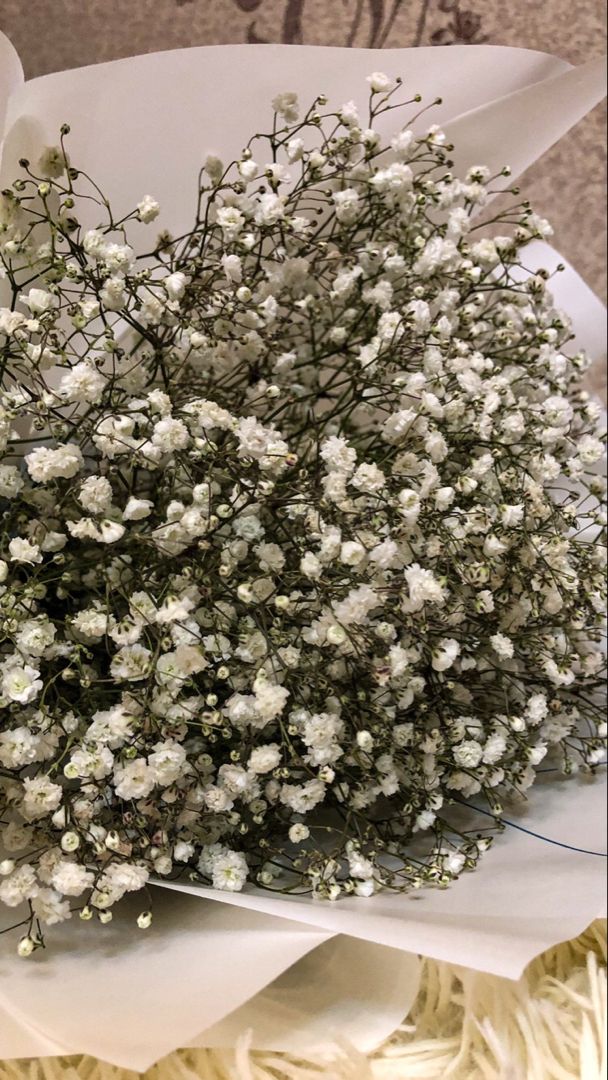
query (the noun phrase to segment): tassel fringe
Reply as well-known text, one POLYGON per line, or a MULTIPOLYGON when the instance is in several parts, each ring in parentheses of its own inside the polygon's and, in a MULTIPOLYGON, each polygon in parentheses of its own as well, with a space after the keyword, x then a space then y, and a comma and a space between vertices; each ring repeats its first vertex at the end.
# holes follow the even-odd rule
MULTIPOLYGON (((385 1045, 367 1058, 348 1045, 337 1045, 332 1056, 304 1060, 285 1054, 251 1051, 249 1033, 231 1050, 179 1050, 146 1072, 146 1080, 365 1080, 602 1080, 608 1069, 606 1037, 607 1003, 606 960, 606 921, 597 921, 579 938, 552 948, 531 963, 519 983, 427 960, 424 969, 421 992, 409 1018, 385 1045)), ((0 1080, 141 1080, 141 1074, 123 1070, 88 1057, 72 1057, 0 1062, 0 1080)))

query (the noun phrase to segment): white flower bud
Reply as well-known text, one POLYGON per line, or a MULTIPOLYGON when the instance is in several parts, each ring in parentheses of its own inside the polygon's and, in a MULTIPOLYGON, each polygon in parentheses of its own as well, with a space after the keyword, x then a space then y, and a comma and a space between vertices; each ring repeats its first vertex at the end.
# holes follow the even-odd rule
POLYGON ((62 836, 60 844, 63 851, 67 853, 75 851, 80 846, 80 839, 77 833, 69 831, 62 836))
POLYGON ((36 944, 33 938, 29 936, 25 936, 20 939, 17 948, 17 952, 20 957, 25 958, 29 957, 34 951, 36 947, 36 944))
POLYGON ((374 739, 370 732, 366 730, 362 730, 357 733, 356 740, 358 747, 364 751, 370 751, 374 744, 374 739))

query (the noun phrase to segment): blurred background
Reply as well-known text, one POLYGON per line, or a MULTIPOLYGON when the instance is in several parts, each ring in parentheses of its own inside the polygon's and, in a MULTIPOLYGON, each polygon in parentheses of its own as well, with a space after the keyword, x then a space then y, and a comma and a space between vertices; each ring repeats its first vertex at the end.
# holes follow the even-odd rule
MULTIPOLYGON (((577 65, 606 51, 606 21, 604 0, 0 0, 0 29, 11 39, 23 62, 26 79, 50 72, 150 51, 206 44, 273 42, 369 47, 498 43, 548 52, 577 65)), ((554 244, 601 297, 606 297, 605 252, 605 107, 600 105, 526 174, 520 184, 537 211, 551 220, 555 230, 554 244)))

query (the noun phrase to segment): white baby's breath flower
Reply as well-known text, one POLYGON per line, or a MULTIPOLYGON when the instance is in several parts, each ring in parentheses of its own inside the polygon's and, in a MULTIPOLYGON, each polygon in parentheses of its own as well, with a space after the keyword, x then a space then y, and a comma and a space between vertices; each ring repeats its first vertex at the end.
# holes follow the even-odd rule
POLYGON ((299 108, 297 94, 288 90, 277 95, 272 101, 272 107, 286 122, 292 123, 298 119, 299 108))
POLYGON ((432 666, 436 671, 444 671, 451 667, 460 653, 460 644, 454 639, 450 638, 441 640, 433 651, 432 666))
POLYGON ((370 88, 373 93, 387 93, 394 88, 396 84, 394 79, 381 72, 374 72, 368 76, 366 80, 369 84, 370 88))
POLYGON ((172 452, 176 450, 184 449, 188 445, 190 437, 186 426, 183 421, 173 418, 167 418, 159 420, 154 426, 152 437, 152 442, 164 452, 172 452))
POLYGON ((146 678, 150 671, 151 651, 144 646, 139 644, 133 644, 120 649, 111 662, 111 674, 118 680, 138 681, 146 678))
POLYGON ((14 335, 19 331, 25 328, 27 321, 26 317, 22 313, 6 308, 0 308, 0 332, 8 337, 14 335))
POLYGON ((79 896, 93 885, 95 875, 79 864, 68 860, 62 860, 56 866, 51 877, 52 886, 58 893, 64 896, 79 896))
POLYGON ((525 513, 525 508, 523 504, 515 504, 517 505, 505 506, 502 508, 501 519, 503 525, 508 528, 512 528, 517 526, 523 521, 525 513))
POLYGON ((38 695, 43 686, 39 671, 28 664, 20 666, 15 665, 8 668, 3 675, 1 684, 2 696, 11 701, 27 704, 33 701, 38 695))
POLYGON ((24 482, 20 472, 15 465, 0 465, 0 497, 11 499, 18 495, 23 488, 24 482))
POLYGON ((0 901, 9 907, 17 907, 25 901, 33 899, 39 891, 39 887, 34 869, 30 864, 25 863, 20 866, 0 882, 0 901))
POLYGON ((13 562, 33 565, 43 561, 43 557, 38 544, 32 542, 24 538, 19 538, 15 537, 9 542, 8 549, 10 558, 13 562))
POLYGON ((276 744, 269 744, 255 748, 251 753, 248 764, 249 769, 255 773, 269 773, 281 763, 281 754, 280 747, 276 744))
POLYGON ((152 790, 156 782, 154 771, 148 763, 141 757, 115 770, 114 775, 114 783, 117 796, 122 799, 137 799, 147 796, 152 790))
POLYGON ((20 300, 28 307, 33 316, 38 316, 50 311, 57 306, 57 299, 55 295, 45 290, 38 288, 31 288, 27 294, 20 296, 20 300))
POLYGON ((187 278, 184 273, 177 271, 167 276, 162 283, 168 295, 171 300, 180 300, 184 295, 187 283, 187 278))
POLYGON ((245 219, 242 213, 235 207, 225 206, 227 207, 220 207, 217 211, 217 221, 223 232, 225 239, 230 240, 234 240, 242 230, 245 223, 245 219))
POLYGON ((406 602, 406 609, 413 612, 421 610, 426 603, 442 605, 445 601, 445 589, 430 570, 423 568, 418 564, 414 563, 404 571, 409 593, 409 597, 406 602))
POLYGON ((100 401, 107 381, 102 374, 86 361, 77 364, 61 378, 58 389, 58 395, 67 402, 81 402, 92 404, 100 401))
POLYGON ((112 499, 112 488, 110 483, 106 477, 100 476, 90 476, 82 484, 78 496, 78 500, 85 510, 91 513, 103 513, 109 509, 112 499))
POLYGON ((128 521, 132 520, 137 521, 148 517, 152 511, 154 505, 152 501, 147 499, 143 499, 132 496, 127 501, 123 514, 123 519, 128 521))
POLYGON ((156 219, 160 211, 159 203, 151 195, 147 195, 137 204, 137 215, 140 221, 147 224, 156 219))
POLYGON ((72 478, 79 472, 83 465, 83 458, 79 447, 75 445, 65 445, 52 449, 44 446, 36 447, 25 456, 25 462, 30 476, 35 482, 44 483, 51 479, 62 478, 72 478))
POLYGON ((503 634, 498 633, 490 637, 491 645, 500 659, 504 660, 512 658, 514 655, 514 648, 513 643, 510 638, 503 634))
POLYGON ((43 775, 23 780, 23 814, 26 821, 32 821, 43 817, 52 811, 56 810, 61 801, 63 792, 61 786, 55 783, 46 776, 43 775))
POLYGON ((461 743, 454 748, 453 754, 455 762, 462 768, 475 768, 479 763, 482 757, 483 751, 479 743, 473 740, 469 740, 461 743))

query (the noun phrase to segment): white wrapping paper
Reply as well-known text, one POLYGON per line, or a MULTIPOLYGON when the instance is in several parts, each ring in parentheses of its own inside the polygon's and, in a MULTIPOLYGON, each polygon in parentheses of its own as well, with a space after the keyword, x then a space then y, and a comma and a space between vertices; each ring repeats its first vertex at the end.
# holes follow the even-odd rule
MULTIPOLYGON (((428 105, 440 94, 444 103, 430 110, 418 121, 418 130, 437 122, 459 141, 459 165, 483 162, 498 169, 509 163, 517 176, 604 96, 601 60, 574 69, 562 60, 533 51, 494 46, 369 50, 297 46, 232 46, 204 47, 145 55, 41 77, 16 86, 8 103, 2 178, 5 183, 17 174, 16 162, 22 155, 36 160, 42 145, 56 142, 62 121, 72 125, 69 143, 71 158, 92 175, 118 211, 131 209, 149 189, 162 205, 162 226, 177 232, 191 226, 197 173, 206 154, 213 151, 227 160, 237 154, 253 132, 267 130, 271 119, 270 101, 280 90, 294 89, 306 105, 321 91, 337 106, 351 98, 363 108, 367 100, 366 74, 378 69, 403 77, 404 97, 420 92, 428 105)), ((387 113, 379 123, 385 135, 400 122, 393 113, 387 113)), ((18 79, 17 60, 12 61, 12 80, 18 79)))
MULTIPOLYGON (((253 1029, 256 1048, 322 1051, 340 1036, 365 1053, 375 1048, 396 1028, 413 1003, 419 984, 419 962, 416 956, 314 927, 250 910, 232 908, 205 899, 155 890, 153 927, 144 933, 136 929, 135 919, 142 906, 141 898, 129 898, 122 906, 122 915, 108 926, 70 922, 54 930, 51 949, 39 953, 26 965, 16 955, 7 936, 0 950, 0 1059, 87 1053, 125 1068, 144 1070, 179 1046, 231 1046, 246 1029, 253 1029)), ((3 909, 0 928, 14 924, 14 913, 3 909)))
POLYGON ((444 961, 516 979, 533 957, 554 943, 570 939, 605 912, 606 822, 604 813, 605 777, 593 779, 538 781, 522 811, 505 815, 522 829, 509 825, 474 873, 465 874, 446 891, 429 889, 404 895, 384 893, 365 900, 349 896, 334 904, 312 901, 305 896, 288 898, 253 888, 237 894, 217 893, 198 885, 162 883, 164 887, 204 896, 214 896, 220 902, 277 915, 403 950, 412 950, 444 961), (536 837, 521 829, 534 831, 536 837))
POLYGON ((23 83, 24 79, 21 63, 15 51, 6 37, 0 33, 0 136, 3 131, 7 108, 9 99, 13 91, 23 83))
MULTIPOLYGON (((134 921, 143 904, 141 898, 133 898, 125 903, 125 915, 108 926, 71 921, 55 929, 52 948, 39 953, 32 964, 21 964, 7 935, 0 954, 0 1004, 13 1025, 13 1033, 4 1031, 4 1017, 0 1018, 0 1057, 63 1054, 81 1050, 125 1067, 143 1069, 179 1045, 187 1044, 205 1026, 209 1026, 242 1004, 294 962, 330 936, 326 931, 282 921, 260 913, 241 911, 235 920, 219 905, 187 897, 166 897, 161 894, 155 907, 155 921, 149 932, 138 932, 134 921)), ((4 910, 3 925, 10 923, 4 910)))
MULTIPOLYGON (((329 1048, 339 1034, 365 1053, 384 1040, 407 1012, 418 990, 418 953, 517 979, 528 960, 548 946, 575 935, 604 910, 604 781, 555 781, 550 778, 532 792, 527 809, 509 817, 544 840, 509 826, 475 874, 464 876, 448 891, 342 900, 337 905, 278 896, 253 888, 241 894, 219 893, 187 883, 154 888, 154 927, 144 935, 134 928, 138 897, 107 927, 69 923, 49 932, 52 948, 24 963, 14 955, 11 936, 0 938, 0 1058, 87 1052, 128 1068, 143 1069, 179 1045, 232 1045, 240 1033, 251 1027, 254 1047, 313 1052, 329 1048)), ((162 203, 162 225, 177 233, 191 226, 197 172, 208 151, 232 159, 253 132, 268 129, 271 97, 284 89, 296 90, 304 103, 324 91, 336 106, 351 98, 363 106, 366 98, 365 76, 375 69, 402 76, 407 97, 419 91, 429 103, 440 93, 445 101, 417 124, 441 123, 457 145, 458 168, 484 162, 496 170, 509 163, 516 177, 603 96, 602 65, 596 61, 577 69, 542 53, 490 46, 377 51, 275 46, 220 46, 154 54, 24 81, 16 53, 0 34, 0 135, 4 132, 0 187, 16 177, 19 156, 37 157, 42 145, 55 143, 61 122, 71 123, 69 149, 73 161, 95 178, 118 211, 128 210, 148 191, 162 203)), ((603 306, 570 267, 554 281, 559 303, 573 316, 579 344, 599 356, 605 351, 603 306)), ((560 257, 545 244, 529 247, 529 269, 555 265, 560 257)), ((397 121, 392 113, 382 118, 385 136, 397 121)), ((16 921, 3 911, 3 925, 16 921)))

